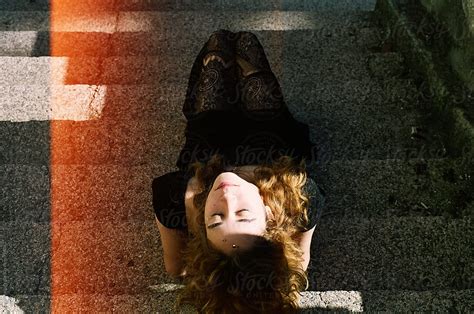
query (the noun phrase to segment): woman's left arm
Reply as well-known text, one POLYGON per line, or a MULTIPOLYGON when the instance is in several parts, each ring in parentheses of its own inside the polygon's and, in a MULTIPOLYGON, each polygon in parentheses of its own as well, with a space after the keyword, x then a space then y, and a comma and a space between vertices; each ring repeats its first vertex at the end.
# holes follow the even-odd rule
POLYGON ((295 234, 293 238, 296 240, 304 254, 303 269, 306 271, 310 261, 310 251, 312 239, 316 226, 319 225, 320 216, 325 205, 325 194, 322 194, 319 187, 311 177, 308 177, 305 185, 304 190, 307 195, 309 199, 308 209, 309 227, 313 226, 311 229, 295 234))
POLYGON ((310 250, 313 233, 314 233, 316 226, 315 226, 311 229, 307 230, 307 231, 295 234, 293 238, 294 238, 299 247, 303 252, 303 260, 302 267, 304 271, 306 271, 308 267, 310 260, 311 255, 310 254, 310 250))

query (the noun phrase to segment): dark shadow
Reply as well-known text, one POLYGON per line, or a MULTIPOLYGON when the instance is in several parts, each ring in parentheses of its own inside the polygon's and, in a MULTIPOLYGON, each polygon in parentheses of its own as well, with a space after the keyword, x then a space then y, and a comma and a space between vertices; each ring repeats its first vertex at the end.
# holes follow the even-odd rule
MULTIPOLYGON (((3 249, 1 282, 0 283, 1 290, 0 295, 7 296, 15 299, 19 308, 25 312, 50 312, 51 275, 51 198, 50 180, 51 176, 50 161, 50 121, 34 121, 22 122, 0 121, 0 187, 0 205, 2 221, 0 225, 2 236, 5 241, 3 249)), ((3 22, 0 26, 2 32, 16 31, 35 31, 36 29, 49 27, 49 1, 12 1, 6 0, 0 2, 0 17, 3 22), (33 11, 44 10, 36 22, 25 16, 20 19, 17 11, 33 11)), ((40 31, 31 46, 29 51, 12 49, 20 56, 49 56, 49 36, 46 31, 40 31)), ((21 95, 13 95, 11 102, 20 100, 21 95)), ((1 55, 16 56, 8 52, 1 55)), ((29 39, 21 38, 24 43, 29 39)), ((28 102, 27 106, 35 106, 28 102)), ((46 84, 44 88, 50 90, 46 84)))
POLYGON ((32 57, 45 56, 49 56, 50 54, 50 33, 48 32, 38 32, 37 35, 34 45, 32 49, 31 54, 32 57))
POLYGON ((48 11, 50 7, 50 0, 2 0, 0 4, 0 11, 48 11))

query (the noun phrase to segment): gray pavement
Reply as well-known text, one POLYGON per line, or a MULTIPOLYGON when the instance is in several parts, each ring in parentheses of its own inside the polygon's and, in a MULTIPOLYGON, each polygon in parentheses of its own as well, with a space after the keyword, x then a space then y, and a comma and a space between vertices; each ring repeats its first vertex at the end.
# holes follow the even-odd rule
POLYGON ((282 87, 287 105, 296 118, 310 126, 311 138, 319 148, 313 160, 318 181, 328 194, 327 208, 313 238, 309 271, 310 289, 302 294, 301 307, 305 313, 327 310, 362 311, 473 311, 472 208, 465 183, 468 161, 449 157, 437 131, 424 124, 423 101, 399 53, 377 48, 385 35, 372 23, 369 15, 375 1, 270 1, 266 2, 236 1, 146 1, 108 0, 91 12, 93 1, 83 1, 64 14, 50 13, 47 1, 5 1, 0 6, 0 68, 4 78, 0 83, 0 203, 2 242, 1 308, 29 312, 71 311, 170 312, 178 291, 163 292, 163 285, 177 283, 164 272, 161 243, 151 204, 151 180, 174 169, 175 158, 184 142, 185 119, 181 112, 190 67, 205 40, 214 29, 250 30, 259 37, 282 87), (423 128, 422 136, 413 136, 413 127, 423 128))
MULTIPOLYGON (((275 0, 263 1, 241 0, 236 1, 224 0, 213 1, 207 0, 180 0, 176 1, 168 0, 157 1, 149 0, 103 0, 99 2, 92 0, 84 0, 78 3, 74 1, 65 1, 64 7, 72 10, 81 12, 100 11, 149 11, 157 10, 161 11, 200 10, 212 11, 217 10, 243 10, 254 11, 273 10, 332 11, 337 11, 346 10, 351 11, 356 9, 363 10, 370 10, 374 8, 375 0, 343 0, 339 1, 323 0, 318 1, 314 0, 275 0)), ((33 2, 28 0, 4 0, 0 6, 0 10, 48 10, 51 0, 37 0, 33 2)))

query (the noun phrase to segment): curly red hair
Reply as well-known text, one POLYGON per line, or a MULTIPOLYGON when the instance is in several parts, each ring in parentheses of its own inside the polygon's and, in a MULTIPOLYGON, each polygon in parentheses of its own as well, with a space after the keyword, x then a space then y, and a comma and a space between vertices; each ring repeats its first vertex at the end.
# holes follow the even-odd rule
POLYGON ((291 157, 282 156, 273 163, 256 167, 252 176, 241 176, 246 180, 256 185, 259 189, 265 204, 271 208, 275 219, 267 221, 267 227, 254 246, 246 251, 240 251, 229 256, 213 248, 208 241, 204 221, 204 206, 211 186, 216 176, 225 171, 224 159, 219 155, 215 155, 205 164, 198 162, 191 165, 197 179, 201 192, 195 195, 193 202, 198 212, 195 223, 198 227, 198 234, 191 238, 184 252, 186 275, 183 282, 184 286, 178 297, 176 310, 185 304, 191 304, 201 313, 234 313, 238 312, 279 313, 296 313, 300 296, 299 292, 305 290, 309 286, 307 274, 302 267, 303 253, 292 236, 304 229, 308 222, 307 210, 309 198, 301 191, 306 181, 304 159, 297 165, 291 157))

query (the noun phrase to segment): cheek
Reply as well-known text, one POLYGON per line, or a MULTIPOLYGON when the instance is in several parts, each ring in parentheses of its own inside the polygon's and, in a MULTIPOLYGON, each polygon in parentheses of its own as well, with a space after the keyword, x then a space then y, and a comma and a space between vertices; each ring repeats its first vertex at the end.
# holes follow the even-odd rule
POLYGON ((207 213, 209 212, 209 204, 207 200, 204 207, 204 217, 207 217, 207 213))
POLYGON ((213 195, 211 191, 207 196, 205 202, 205 208, 206 208, 210 205, 212 198, 213 200, 213 195))
POLYGON ((214 195, 210 193, 207 197, 204 206, 204 213, 206 217, 207 215, 207 213, 210 212, 211 208, 213 207, 214 199, 214 195))

